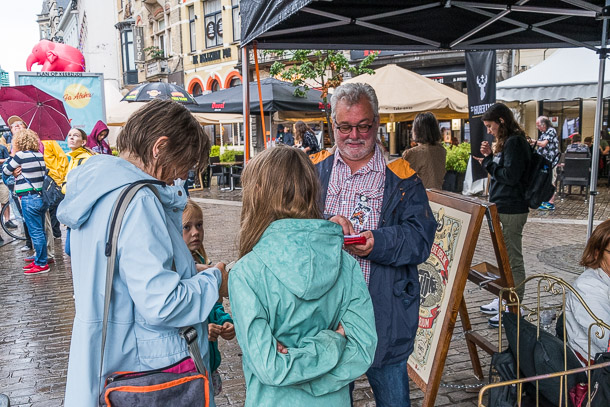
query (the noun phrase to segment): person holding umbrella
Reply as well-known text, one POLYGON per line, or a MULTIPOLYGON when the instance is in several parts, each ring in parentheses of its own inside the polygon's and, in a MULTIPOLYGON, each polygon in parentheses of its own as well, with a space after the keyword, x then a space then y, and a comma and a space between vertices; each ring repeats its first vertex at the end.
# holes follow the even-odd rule
POLYGON ((17 132, 14 136, 13 143, 14 156, 6 163, 3 169, 4 174, 8 176, 12 174, 15 178, 15 193, 20 197, 24 220, 28 229, 36 254, 34 260, 23 268, 25 274, 38 274, 48 272, 49 268, 47 261, 47 241, 44 230, 46 207, 45 209, 40 194, 46 169, 43 156, 38 150, 39 137, 33 130, 25 129, 17 132))

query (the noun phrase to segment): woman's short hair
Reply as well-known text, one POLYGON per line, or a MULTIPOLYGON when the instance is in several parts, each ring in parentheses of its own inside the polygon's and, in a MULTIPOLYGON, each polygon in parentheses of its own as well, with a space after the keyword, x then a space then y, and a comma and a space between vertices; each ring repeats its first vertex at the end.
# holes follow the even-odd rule
POLYGON ((429 112, 419 113, 415 118, 413 124, 414 140, 418 143, 434 145, 440 142, 442 138, 438 122, 433 113, 429 112))
POLYGON ((546 129, 548 129, 552 127, 552 124, 550 120, 547 116, 540 116, 538 119, 539 124, 544 125, 546 129))
POLYGON ((358 103, 363 96, 370 102, 374 115, 374 119, 378 117, 379 108, 378 99, 374 89, 369 84, 361 83, 345 83, 336 88, 331 98, 331 116, 334 123, 336 120, 336 111, 337 105, 342 99, 348 106, 352 106, 358 103))
POLYGON ((39 151, 39 144, 40 140, 36 132, 32 130, 28 129, 23 129, 18 131, 17 131, 13 138, 13 142, 18 150, 23 151, 39 151))
POLYGON ((604 252, 610 244, 610 219, 603 222, 596 227, 588 241, 585 248, 581 259, 580 264, 585 267, 596 269, 600 267, 604 252))
POLYGON ((155 99, 136 111, 129 119, 117 139, 117 150, 138 157, 144 166, 149 166, 153 158, 153 147, 160 137, 166 136, 167 140, 159 149, 159 158, 156 165, 161 171, 161 178, 166 178, 175 172, 177 167, 187 169, 194 167, 202 170, 207 164, 210 147, 210 139, 194 117, 183 105, 172 101, 155 99))
POLYGON ((239 246, 240 258, 249 253, 259 240, 263 233, 273 221, 286 218, 307 219, 317 219, 321 218, 319 203, 320 186, 316 170, 308 156, 301 150, 286 146, 279 146, 266 150, 259 154, 244 167, 242 178, 243 192, 239 246))

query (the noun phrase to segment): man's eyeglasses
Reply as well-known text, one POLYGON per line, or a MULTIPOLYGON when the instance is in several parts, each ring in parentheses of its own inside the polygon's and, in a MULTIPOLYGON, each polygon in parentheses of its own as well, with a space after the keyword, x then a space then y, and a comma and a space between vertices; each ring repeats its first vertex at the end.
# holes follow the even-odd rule
POLYGON ((368 133, 373 126, 372 124, 360 124, 356 125, 342 124, 340 125, 335 125, 335 128, 339 130, 342 134, 349 134, 351 133, 353 128, 356 128, 357 132, 361 134, 365 134, 368 133))

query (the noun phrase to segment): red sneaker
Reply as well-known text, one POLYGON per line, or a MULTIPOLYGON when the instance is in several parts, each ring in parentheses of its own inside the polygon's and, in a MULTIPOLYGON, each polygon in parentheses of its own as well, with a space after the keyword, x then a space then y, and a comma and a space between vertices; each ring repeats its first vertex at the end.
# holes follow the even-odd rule
POLYGON ((47 264, 43 266, 34 265, 32 268, 28 269, 30 270, 26 270, 25 269, 24 274, 40 274, 47 273, 49 270, 49 265, 47 264))
MULTIPOLYGON (((25 258, 24 257, 24 261, 28 263, 34 262, 36 257, 34 256, 30 256, 25 258)), ((53 264, 54 262, 54 258, 52 257, 48 257, 47 260, 47 264, 53 264)))
POLYGON ((28 270, 32 269, 35 265, 35 262, 33 261, 22 268, 24 269, 22 270, 28 270))

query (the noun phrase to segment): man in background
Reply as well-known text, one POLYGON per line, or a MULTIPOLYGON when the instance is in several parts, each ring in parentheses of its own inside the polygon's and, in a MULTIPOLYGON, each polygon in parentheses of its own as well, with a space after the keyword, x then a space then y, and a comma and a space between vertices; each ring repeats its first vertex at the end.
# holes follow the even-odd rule
MULTIPOLYGON (((531 143, 537 147, 537 152, 551 162, 554 166, 552 183, 555 184, 557 175, 555 167, 559 154, 559 143, 556 130, 552 126, 551 122, 547 116, 539 116, 536 122, 536 126, 541 133, 538 140, 532 140, 531 143)), ((538 209, 541 210, 554 210, 555 208, 554 201, 555 193, 548 202, 543 202, 538 209)))

